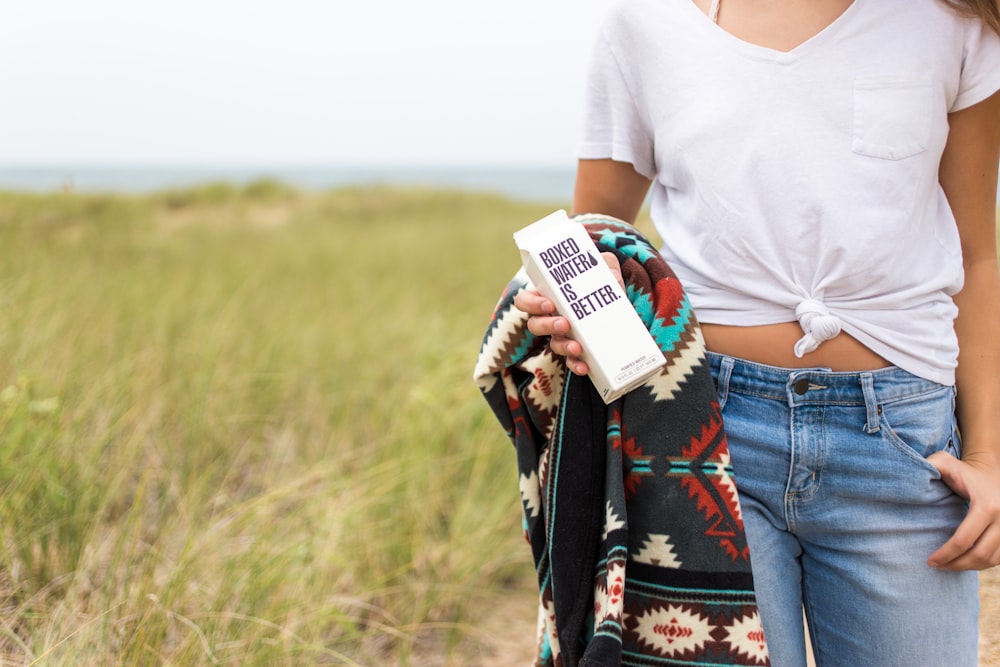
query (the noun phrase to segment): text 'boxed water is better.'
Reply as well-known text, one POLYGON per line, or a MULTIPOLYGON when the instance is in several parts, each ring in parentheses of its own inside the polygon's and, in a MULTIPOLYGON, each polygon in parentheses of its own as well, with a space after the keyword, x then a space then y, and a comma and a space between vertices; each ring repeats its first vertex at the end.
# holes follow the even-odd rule
POLYGON ((665 364, 664 356, 599 252, 584 226, 569 219, 565 211, 560 210, 514 233, 526 273, 540 293, 552 300, 560 314, 570 321, 572 335, 583 347, 583 359, 590 368, 590 377, 605 403, 609 403, 641 384, 665 364))

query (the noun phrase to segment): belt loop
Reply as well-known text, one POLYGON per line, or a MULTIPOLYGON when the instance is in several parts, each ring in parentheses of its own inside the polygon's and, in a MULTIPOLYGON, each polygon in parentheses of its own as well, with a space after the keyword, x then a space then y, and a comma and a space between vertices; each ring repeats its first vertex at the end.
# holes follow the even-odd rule
POLYGON ((864 428, 868 434, 874 434, 880 430, 878 405, 874 387, 873 376, 871 373, 861 373, 860 378, 867 411, 867 422, 864 428))
POLYGON ((731 357, 727 356, 723 356, 720 361, 720 365, 717 383, 717 391, 720 409, 724 408, 728 398, 729 386, 730 379, 734 368, 735 360, 731 357))

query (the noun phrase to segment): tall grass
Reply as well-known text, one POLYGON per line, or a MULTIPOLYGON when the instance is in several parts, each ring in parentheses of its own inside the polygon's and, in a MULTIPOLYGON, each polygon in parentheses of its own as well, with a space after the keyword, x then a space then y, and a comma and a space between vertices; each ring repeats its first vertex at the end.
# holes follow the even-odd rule
POLYGON ((489 615, 507 596, 531 593, 529 549, 522 543, 512 450, 469 378, 480 339, 498 292, 517 263, 509 233, 552 209, 483 195, 376 188, 307 194, 264 182, 240 188, 218 185, 146 196, 0 194, 0 664, 89 665, 474 664, 489 651, 489 615))

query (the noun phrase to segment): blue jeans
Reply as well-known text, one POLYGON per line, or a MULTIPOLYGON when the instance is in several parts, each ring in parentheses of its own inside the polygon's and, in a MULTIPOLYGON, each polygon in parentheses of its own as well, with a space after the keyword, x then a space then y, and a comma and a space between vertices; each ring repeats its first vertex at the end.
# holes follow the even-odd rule
POLYGON ((804 608, 817 664, 822 667, 922 667, 974 667, 977 663, 978 608, 977 573, 936 571, 925 563, 930 554, 948 539, 965 514, 968 506, 945 485, 926 457, 940 449, 960 455, 954 412, 955 388, 936 384, 895 368, 855 373, 830 372, 824 369, 781 369, 710 353, 742 507, 762 621, 774 667, 799 667, 807 664, 802 613, 804 608))

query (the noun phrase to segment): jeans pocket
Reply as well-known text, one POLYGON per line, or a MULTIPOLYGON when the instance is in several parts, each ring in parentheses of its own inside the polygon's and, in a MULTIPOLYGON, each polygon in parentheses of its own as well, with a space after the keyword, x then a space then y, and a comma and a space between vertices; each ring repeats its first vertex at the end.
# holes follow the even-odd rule
POLYGON ((883 403, 878 406, 880 429, 886 441, 904 455, 937 473, 936 469, 926 458, 939 451, 946 451, 956 456, 960 455, 960 450, 955 413, 955 391, 953 387, 944 386, 932 392, 883 403))
POLYGON ((858 154, 897 161, 925 151, 930 141, 933 99, 930 73, 903 73, 887 75, 858 77, 854 80, 853 99, 854 108, 852 150, 858 154))

